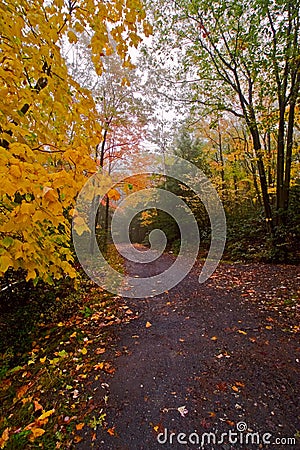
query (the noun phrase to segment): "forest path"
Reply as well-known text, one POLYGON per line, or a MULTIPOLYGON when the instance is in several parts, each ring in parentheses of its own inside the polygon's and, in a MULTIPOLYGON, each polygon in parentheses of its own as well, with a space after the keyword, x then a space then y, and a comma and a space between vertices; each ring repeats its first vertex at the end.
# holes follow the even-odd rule
MULTIPOLYGON (((300 269, 294 266, 254 264, 221 264, 211 278, 202 285, 198 284, 199 263, 181 283, 170 291, 158 296, 141 299, 126 299, 127 306, 136 315, 135 319, 115 329, 117 341, 112 361, 117 370, 110 380, 106 413, 106 428, 98 428, 96 440, 92 442, 87 434, 76 448, 83 450, 93 448, 107 450, 201 449, 243 450, 264 448, 275 449, 300 448, 299 439, 295 445, 289 445, 287 441, 277 444, 274 439, 293 438, 300 429, 300 343, 296 325, 297 315, 293 302, 299 290, 300 269), (250 443, 246 444, 244 427, 257 435, 249 437, 250 443), (273 304, 286 306, 280 312, 273 304), (284 330, 288 323, 290 331, 284 330)), ((147 265, 127 263, 127 270, 131 276, 146 277, 162 271, 172 262, 173 256, 165 254, 157 261, 147 265)), ((104 395, 104 386, 97 394, 104 395)))

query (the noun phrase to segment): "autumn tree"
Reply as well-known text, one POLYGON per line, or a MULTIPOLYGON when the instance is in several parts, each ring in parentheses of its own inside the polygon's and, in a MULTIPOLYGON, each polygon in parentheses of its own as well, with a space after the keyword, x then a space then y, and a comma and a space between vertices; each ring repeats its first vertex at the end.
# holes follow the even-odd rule
POLYGON ((267 229, 272 232, 274 219, 268 189, 262 134, 266 127, 265 104, 272 108, 269 129, 276 127, 276 152, 277 156, 276 171, 276 218, 287 210, 292 156, 295 109, 299 93, 299 1, 284 2, 264 0, 235 2, 230 0, 208 2, 204 0, 177 0, 174 6, 164 1, 155 3, 154 12, 155 22, 160 33, 162 45, 160 49, 163 59, 173 58, 175 67, 179 60, 178 49, 182 49, 182 60, 181 71, 177 72, 177 80, 181 79, 190 92, 189 101, 201 107, 199 114, 206 114, 214 111, 230 113, 245 122, 252 139, 265 214, 267 229), (269 98, 274 99, 270 105, 269 98), (163 46, 169 50, 164 51, 163 46))
POLYGON ((96 105, 90 90, 81 86, 68 71, 64 48, 67 41, 72 46, 84 31, 88 29, 91 57, 95 71, 100 77, 103 72, 102 56, 112 52, 112 40, 124 66, 131 66, 128 48, 139 40, 138 33, 148 26, 145 20, 145 13, 139 0, 127 1, 117 0, 107 3, 87 0, 69 1, 26 1, 16 2, 9 0, 0 4, 0 88, 1 92, 0 123, 0 170, 3 181, 0 190, 1 211, 0 228, 0 274, 4 274, 9 268, 27 270, 27 280, 32 279, 37 282, 39 278, 50 283, 64 274, 74 276, 70 246, 70 214, 77 194, 89 175, 98 170, 91 154, 102 138, 102 129, 96 105))

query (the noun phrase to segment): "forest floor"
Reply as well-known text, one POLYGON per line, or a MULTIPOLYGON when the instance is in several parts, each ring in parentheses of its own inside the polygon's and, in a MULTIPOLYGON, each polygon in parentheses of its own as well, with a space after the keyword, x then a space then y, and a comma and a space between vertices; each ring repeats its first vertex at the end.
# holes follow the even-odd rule
MULTIPOLYGON (((88 282, 82 301, 73 314, 48 322, 43 318, 34 332, 30 350, 14 356, 19 365, 2 369, 0 380, 0 400, 2 407, 0 418, 0 448, 13 449, 43 448, 48 449, 155 450, 160 448, 175 449, 180 448, 218 450, 279 449, 300 449, 300 366, 299 317, 300 271, 297 266, 260 264, 221 263, 212 277, 200 286, 197 279, 203 263, 199 262, 182 282, 170 291, 158 296, 141 299, 117 298, 88 282)), ((127 264, 126 272, 135 277, 150 276, 163 270, 172 263, 173 255, 166 254, 150 265, 127 264)), ((2 354, 1 366, 9 355, 2 354)))

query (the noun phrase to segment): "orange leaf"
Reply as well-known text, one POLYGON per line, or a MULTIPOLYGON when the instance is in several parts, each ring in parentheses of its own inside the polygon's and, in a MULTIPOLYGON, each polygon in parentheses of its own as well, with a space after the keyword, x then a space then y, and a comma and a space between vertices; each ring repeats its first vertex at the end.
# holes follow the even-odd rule
POLYGON ((6 443, 9 439, 9 428, 6 428, 3 432, 1 437, 0 438, 0 448, 3 449, 6 444, 6 443))
POLYGON ((25 405, 27 403, 32 401, 32 396, 30 397, 25 397, 21 399, 22 404, 25 405))
POLYGON ((78 435, 77 434, 74 438, 74 442, 77 443, 78 443, 83 440, 83 437, 82 437, 78 435))
POLYGON ((29 440, 32 441, 34 441, 37 437, 42 436, 45 432, 45 430, 41 428, 35 427, 37 428, 32 427, 34 428, 31 428, 31 433, 33 433, 29 436, 29 440))
POLYGON ((82 430, 85 425, 85 423, 78 423, 80 424, 76 424, 76 430, 82 430))
POLYGON ((17 391, 17 399, 21 399, 26 393, 28 391, 29 387, 28 385, 23 385, 25 386, 21 386, 17 391))
POLYGON ((235 424, 235 422, 231 421, 229 420, 230 419, 226 420, 226 423, 230 426, 234 426, 235 424))
POLYGON ((225 382, 221 382, 216 385, 216 386, 219 391, 226 391, 227 389, 227 383, 225 382))
POLYGON ((95 353, 98 354, 102 354, 107 350, 104 348, 98 348, 95 353))
POLYGON ((96 364, 93 368, 96 370, 100 370, 98 369, 102 370, 104 367, 104 362, 100 362, 102 363, 96 364))
POLYGON ((35 411, 42 410, 43 408, 41 404, 39 404, 39 402, 35 400, 34 401, 34 405, 35 411))
POLYGON ((104 368, 105 372, 111 374, 113 374, 114 373, 116 369, 115 368, 110 365, 112 364, 106 363, 105 362, 104 368))
POLYGON ((148 320, 146 323, 146 328, 148 328, 152 326, 152 325, 148 320))
POLYGON ((232 390, 236 392, 239 392, 239 389, 234 385, 233 387, 232 385, 232 390))
POLYGON ((114 436, 116 434, 115 431, 115 427, 111 427, 113 428, 110 428, 106 431, 112 436, 114 436))

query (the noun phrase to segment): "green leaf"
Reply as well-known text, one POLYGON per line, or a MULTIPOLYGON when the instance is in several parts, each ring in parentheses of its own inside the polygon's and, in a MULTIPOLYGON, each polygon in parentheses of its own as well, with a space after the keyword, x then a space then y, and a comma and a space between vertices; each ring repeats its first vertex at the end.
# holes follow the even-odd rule
POLYGON ((14 241, 15 240, 11 237, 7 236, 2 240, 2 245, 6 248, 7 248, 13 245, 14 241))

